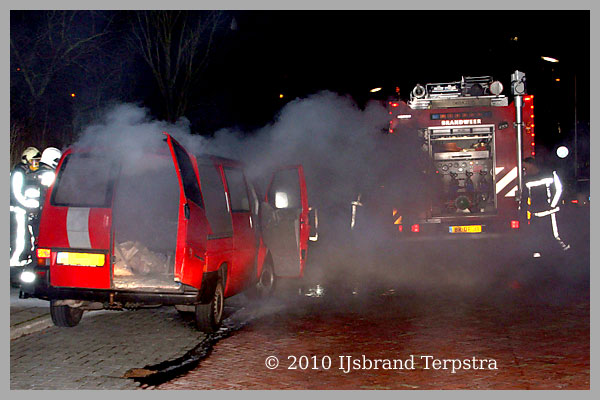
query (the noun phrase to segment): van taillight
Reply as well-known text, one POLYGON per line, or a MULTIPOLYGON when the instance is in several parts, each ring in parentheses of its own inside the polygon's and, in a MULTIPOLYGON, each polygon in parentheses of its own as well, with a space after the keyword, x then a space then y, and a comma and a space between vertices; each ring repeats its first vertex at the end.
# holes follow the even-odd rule
POLYGON ((51 249, 39 248, 36 250, 37 260, 37 264, 41 266, 48 265, 49 265, 50 261, 51 249))
POLYGON ((51 250, 50 249, 38 248, 37 251, 37 257, 38 259, 43 258, 50 258, 51 252, 51 250))
POLYGON ((415 224, 411 226, 411 232, 416 232, 416 233, 420 232, 420 228, 419 224, 415 224))
POLYGON ((517 220, 511 220, 510 225, 512 229, 519 229, 520 225, 520 222, 517 220))

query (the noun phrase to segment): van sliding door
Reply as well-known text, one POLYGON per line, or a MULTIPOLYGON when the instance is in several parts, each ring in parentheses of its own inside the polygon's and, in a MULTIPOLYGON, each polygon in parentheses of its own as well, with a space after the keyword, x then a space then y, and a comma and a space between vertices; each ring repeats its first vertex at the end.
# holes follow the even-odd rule
POLYGON ((303 277, 310 227, 308 223, 308 203, 305 179, 302 166, 293 166, 279 169, 273 176, 266 195, 266 202, 262 204, 260 215, 263 238, 273 258, 275 275, 285 277, 303 277))

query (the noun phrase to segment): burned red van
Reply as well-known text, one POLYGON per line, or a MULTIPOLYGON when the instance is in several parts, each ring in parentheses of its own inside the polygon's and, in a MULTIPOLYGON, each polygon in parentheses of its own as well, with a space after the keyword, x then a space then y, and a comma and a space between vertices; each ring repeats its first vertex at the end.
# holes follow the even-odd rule
POLYGON ((208 332, 216 330, 221 322, 224 299, 248 289, 257 295, 268 295, 274 288, 275 279, 281 277, 301 278, 303 274, 309 231, 306 187, 301 166, 291 166, 275 171, 264 198, 246 176, 242 164, 228 159, 190 153, 167 133, 157 144, 136 155, 112 150, 109 156, 95 148, 78 147, 66 150, 58 166, 55 184, 49 190, 42 213, 36 251, 37 263, 24 271, 21 277, 21 296, 50 300, 52 321, 59 326, 76 326, 85 310, 104 309, 123 309, 172 304, 181 311, 194 311, 198 329, 208 332))

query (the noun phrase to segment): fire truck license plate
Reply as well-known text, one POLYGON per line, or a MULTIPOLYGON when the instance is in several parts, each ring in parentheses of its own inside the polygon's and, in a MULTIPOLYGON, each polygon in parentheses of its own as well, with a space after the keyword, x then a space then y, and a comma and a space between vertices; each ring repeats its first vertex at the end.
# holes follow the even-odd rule
POLYGON ((450 226, 449 228, 449 232, 452 233, 481 233, 482 231, 482 225, 471 225, 467 226, 450 226))
POLYGON ((61 252, 57 252, 57 264, 62 265, 83 266, 98 267, 103 266, 105 261, 105 254, 89 253, 81 253, 61 252))

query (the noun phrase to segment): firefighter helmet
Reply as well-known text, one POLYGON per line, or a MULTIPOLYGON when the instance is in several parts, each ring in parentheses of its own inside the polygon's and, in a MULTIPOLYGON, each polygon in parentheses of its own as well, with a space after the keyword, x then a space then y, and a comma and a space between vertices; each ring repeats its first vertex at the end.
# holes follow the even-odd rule
POLYGON ((42 152, 40 162, 45 164, 55 169, 62 154, 60 150, 54 147, 48 147, 42 152))
POLYGON ((30 169, 34 171, 39 168, 39 164, 41 157, 41 153, 37 148, 33 147, 28 147, 23 151, 22 156, 22 162, 28 165, 30 169))

